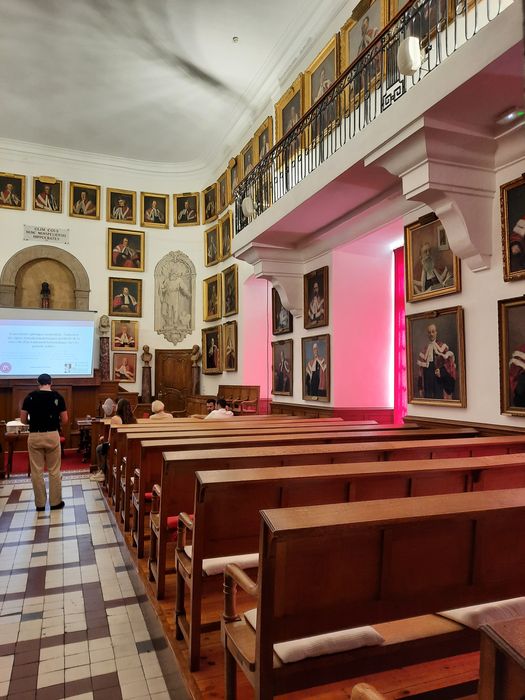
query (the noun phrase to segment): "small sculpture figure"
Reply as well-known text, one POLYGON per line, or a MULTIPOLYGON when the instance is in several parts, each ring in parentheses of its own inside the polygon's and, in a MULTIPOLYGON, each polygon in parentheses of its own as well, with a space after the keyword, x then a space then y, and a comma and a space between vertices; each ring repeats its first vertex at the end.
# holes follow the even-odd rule
POLYGON ((99 333, 100 336, 104 336, 108 334, 110 329, 110 320, 108 316, 103 314, 100 318, 98 327, 99 333))
POLYGON ((192 395, 198 395, 200 392, 200 371, 199 362, 202 356, 199 345, 195 344, 192 348, 192 353, 190 357, 192 364, 192 395))
POLYGON ((149 367, 152 359, 152 355, 149 351, 149 346, 144 344, 143 348, 143 352, 141 356, 141 360, 143 361, 145 367, 149 367))
POLYGON ((41 298, 41 308, 45 309, 49 309, 50 296, 51 292, 50 287, 48 283, 44 281, 41 285, 41 290, 40 294, 41 298))

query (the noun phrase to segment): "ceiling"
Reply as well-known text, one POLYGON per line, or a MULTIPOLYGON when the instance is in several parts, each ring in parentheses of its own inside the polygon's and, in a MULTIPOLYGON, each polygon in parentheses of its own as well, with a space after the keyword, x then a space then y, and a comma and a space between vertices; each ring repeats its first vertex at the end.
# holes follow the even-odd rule
POLYGON ((289 87, 278 83, 305 50, 346 3, 342 0, 264 0, 64 0, 0 0, 0 93, 2 97, 0 132, 4 138, 151 162, 178 164, 181 170, 195 170, 218 163, 242 145, 234 140, 254 131, 260 125, 254 122, 269 103, 271 92, 289 87))

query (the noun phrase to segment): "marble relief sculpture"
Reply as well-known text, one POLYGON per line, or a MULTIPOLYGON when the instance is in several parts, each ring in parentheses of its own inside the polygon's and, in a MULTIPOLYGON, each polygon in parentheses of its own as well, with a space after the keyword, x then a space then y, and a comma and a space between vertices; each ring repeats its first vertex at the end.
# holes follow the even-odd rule
POLYGON ((186 336, 191 334, 195 327, 195 282, 196 272, 195 267, 189 257, 180 251, 175 252, 171 251, 159 261, 155 269, 155 314, 154 327, 157 333, 161 335, 174 344, 181 342, 186 336))

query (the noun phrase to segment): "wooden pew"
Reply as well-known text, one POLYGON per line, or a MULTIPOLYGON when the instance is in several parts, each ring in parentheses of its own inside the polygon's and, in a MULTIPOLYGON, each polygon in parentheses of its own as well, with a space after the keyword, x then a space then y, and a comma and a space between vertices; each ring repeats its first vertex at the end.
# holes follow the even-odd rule
POLYGON ((236 566, 228 565, 225 574, 225 610, 221 633, 225 648, 226 699, 236 698, 236 668, 238 664, 254 688, 256 699, 266 700, 277 695, 358 676, 479 649, 479 633, 434 614, 439 611, 523 595, 525 585, 525 489, 375 501, 372 508, 368 502, 262 511, 257 584, 236 566), (373 624, 385 643, 287 663, 282 662, 273 654, 275 644, 360 626, 373 624), (257 634, 235 610, 235 585, 240 585, 257 600, 257 634))
POLYGON ((205 626, 201 624, 202 599, 206 583, 219 583, 203 575, 203 561, 216 558, 251 554, 258 551, 259 511, 268 508, 289 507, 441 494, 507 488, 525 488, 525 454, 460 459, 370 463, 326 466, 322 471, 316 466, 197 472, 192 521, 185 512, 179 515, 176 557, 177 584, 176 625, 177 638, 186 638, 189 648, 190 671, 199 670, 201 630, 218 628, 219 619, 205 626), (188 622, 185 610, 185 587, 189 587, 190 613, 188 622), (191 558, 185 550, 187 530, 191 533, 191 558))
MULTIPOLYGON (((153 495, 157 494, 158 505, 152 505, 152 513, 158 513, 158 518, 150 518, 150 546, 148 567, 150 580, 155 582, 157 597, 162 598, 164 594, 166 563, 166 547, 173 533, 168 519, 191 507, 192 501, 182 506, 176 495, 175 478, 178 483, 186 481, 185 492, 192 489, 194 472, 207 470, 318 464, 320 469, 327 464, 462 457, 525 452, 525 436, 512 435, 487 438, 466 438, 381 442, 346 444, 304 445, 226 449, 163 453, 163 462, 160 485, 153 488, 153 495)), ((150 465, 146 459, 141 465, 139 488, 142 492, 142 483, 151 483, 150 465)))

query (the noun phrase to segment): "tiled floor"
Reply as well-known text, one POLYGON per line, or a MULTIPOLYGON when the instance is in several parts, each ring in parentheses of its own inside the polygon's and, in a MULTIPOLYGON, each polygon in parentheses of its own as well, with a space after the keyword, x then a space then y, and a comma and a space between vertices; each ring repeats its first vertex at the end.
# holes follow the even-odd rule
POLYGON ((90 481, 86 473, 69 475, 63 476, 63 496, 67 506, 62 510, 36 513, 31 485, 27 479, 0 481, 0 700, 60 700, 64 698, 80 700, 185 699, 189 697, 179 674, 176 660, 166 642, 156 616, 133 569, 125 546, 96 484, 90 481))

